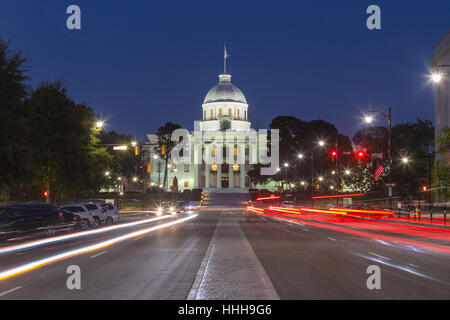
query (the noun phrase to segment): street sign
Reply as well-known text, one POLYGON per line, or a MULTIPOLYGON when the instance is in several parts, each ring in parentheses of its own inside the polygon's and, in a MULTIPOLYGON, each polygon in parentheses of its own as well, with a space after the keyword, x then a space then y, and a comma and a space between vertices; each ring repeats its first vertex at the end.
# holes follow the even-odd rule
POLYGON ((386 183, 385 186, 388 187, 395 187, 395 183, 386 183))

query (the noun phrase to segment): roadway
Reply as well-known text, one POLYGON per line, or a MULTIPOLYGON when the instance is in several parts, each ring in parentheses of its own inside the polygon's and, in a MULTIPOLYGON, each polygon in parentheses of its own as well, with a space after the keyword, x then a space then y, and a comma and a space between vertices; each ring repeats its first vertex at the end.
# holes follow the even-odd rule
MULTIPOLYGON (((0 280, 0 299, 229 299, 450 299, 450 253, 444 249, 450 247, 446 235, 449 227, 439 226, 444 236, 440 238, 441 233, 435 230, 440 239, 429 239, 420 234, 399 234, 391 230, 372 230, 366 222, 358 224, 353 223, 322 221, 316 225, 305 219, 282 220, 283 216, 271 216, 238 210, 211 210, 197 212, 198 216, 181 214, 169 218, 134 226, 0 254, 0 274, 19 266, 35 261, 99 243, 145 229, 156 227, 147 233, 137 235, 103 247, 64 258, 7 278, 0 280), (70 265, 79 265, 81 272, 81 289, 68 290, 66 283, 69 274, 65 272, 70 265), (381 289, 368 290, 366 283, 369 276, 366 271, 369 265, 378 265, 381 270, 381 289), (160 229, 155 228, 184 218, 190 219, 160 229), (366 230, 381 237, 367 236, 355 233, 366 230), (348 231, 329 228, 338 225, 348 231), (420 243, 427 243, 438 247, 424 247, 420 243), (397 238, 382 238, 389 235, 397 238)), ((136 214, 121 219, 124 223, 152 218, 144 214, 136 214)))

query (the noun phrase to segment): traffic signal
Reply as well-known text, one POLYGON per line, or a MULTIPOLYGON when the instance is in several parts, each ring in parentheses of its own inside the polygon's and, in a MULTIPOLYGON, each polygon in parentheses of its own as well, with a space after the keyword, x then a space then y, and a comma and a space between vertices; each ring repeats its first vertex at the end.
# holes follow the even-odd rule
POLYGON ((330 153, 332 161, 333 160, 337 157, 338 153, 336 150, 332 150, 330 153))
POLYGON ((358 150, 356 153, 356 157, 358 160, 362 160, 366 159, 367 155, 367 153, 366 152, 362 150, 358 150))
POLYGON ((140 153, 139 147, 137 144, 135 147, 135 156, 138 156, 140 153))
POLYGON ((162 145, 161 150, 161 154, 164 155, 166 154, 166 145, 162 145))
POLYGON ((48 199, 49 193, 48 191, 44 191, 43 194, 44 199, 47 203, 49 199, 49 197, 48 199))
POLYGON ((422 186, 422 191, 426 192, 428 189, 428 187, 426 186, 422 186))

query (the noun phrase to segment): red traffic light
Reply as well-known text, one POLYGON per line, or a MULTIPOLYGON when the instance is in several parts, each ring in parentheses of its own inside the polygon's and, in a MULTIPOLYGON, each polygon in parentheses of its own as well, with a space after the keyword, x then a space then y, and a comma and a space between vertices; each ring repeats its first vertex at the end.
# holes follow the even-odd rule
POLYGON ((423 186, 422 189, 423 191, 427 191, 428 190, 427 186, 423 186))
POLYGON ((338 153, 336 152, 338 151, 333 150, 332 152, 331 150, 331 155, 332 157, 336 157, 338 153))
POLYGON ((48 191, 44 191, 43 193, 44 197, 48 197, 48 191))
POLYGON ((367 157, 367 153, 362 150, 360 150, 356 152, 356 158, 357 158, 361 160, 367 157))

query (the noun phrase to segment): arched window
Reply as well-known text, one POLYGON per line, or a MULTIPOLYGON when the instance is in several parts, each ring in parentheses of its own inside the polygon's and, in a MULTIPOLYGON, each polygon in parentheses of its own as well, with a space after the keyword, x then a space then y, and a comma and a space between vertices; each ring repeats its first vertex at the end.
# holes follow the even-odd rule
POLYGON ((241 120, 240 119, 240 109, 237 109, 237 119, 241 120))
POLYGON ((213 109, 210 109, 210 120, 214 119, 213 118, 213 109))
POLYGON ((232 110, 230 107, 228 110, 228 115, 231 116, 232 116, 232 110))
POLYGON ((222 108, 220 108, 219 111, 219 116, 222 116, 222 108))

